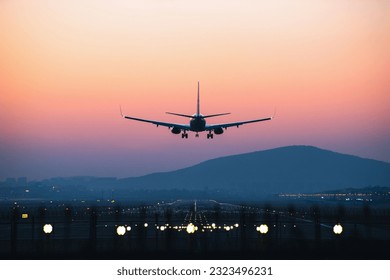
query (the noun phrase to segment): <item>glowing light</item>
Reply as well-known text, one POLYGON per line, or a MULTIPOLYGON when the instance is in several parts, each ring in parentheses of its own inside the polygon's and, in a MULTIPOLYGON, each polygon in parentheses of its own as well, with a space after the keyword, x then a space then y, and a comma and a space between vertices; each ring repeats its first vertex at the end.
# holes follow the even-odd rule
POLYGON ((116 231, 119 236, 123 236, 126 232, 126 228, 123 226, 118 226, 116 231))
POLYGON ((147 228, 148 227, 148 223, 144 223, 144 227, 147 228))
POLYGON ((126 230, 129 231, 131 231, 131 226, 127 226, 126 230))
POLYGON ((27 213, 23 213, 22 215, 22 219, 28 219, 29 215, 27 213))
POLYGON ((239 224, 237 223, 234 225, 237 229, 239 226, 239 224))
POLYGON ((226 231, 230 231, 231 227, 230 229, 230 226, 226 226, 225 229, 226 231))
POLYGON ((46 224, 43 226, 43 230, 45 234, 49 234, 52 233, 53 229, 53 226, 50 224, 46 224))
POLYGON ((196 228, 191 222, 186 228, 187 233, 190 234, 194 233, 196 229, 196 228))
POLYGON ((336 224, 333 228, 333 232, 337 235, 341 234, 343 232, 343 228, 340 224, 336 224))
POLYGON ((268 231, 268 226, 266 224, 262 224, 258 227, 256 227, 256 230, 262 234, 266 234, 268 231))
POLYGON ((211 223, 213 224, 211 225, 214 230, 216 228, 216 224, 215 223, 211 223))
POLYGON ((160 226, 159 230, 160 228, 160 231, 163 231, 167 228, 164 226, 160 226))

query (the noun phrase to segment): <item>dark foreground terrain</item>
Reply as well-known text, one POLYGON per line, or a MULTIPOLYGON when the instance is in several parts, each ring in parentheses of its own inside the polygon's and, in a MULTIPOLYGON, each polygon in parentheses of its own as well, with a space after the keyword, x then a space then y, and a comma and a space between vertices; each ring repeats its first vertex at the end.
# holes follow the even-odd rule
POLYGON ((44 203, 31 202, 3 203, 0 214, 0 258, 5 259, 387 259, 390 248, 390 208, 386 205, 351 204, 347 205, 331 203, 317 204, 302 202, 292 204, 288 202, 260 203, 243 204, 239 203, 223 203, 211 200, 199 201, 177 201, 167 202, 132 203, 132 205, 110 201, 93 205, 87 202, 79 203, 51 201, 44 203), (340 224, 343 230, 341 234, 335 234, 333 230, 336 224, 340 224), (260 225, 267 225, 268 233, 259 233, 260 225), (52 233, 44 233, 43 227, 50 224, 52 228, 52 233))

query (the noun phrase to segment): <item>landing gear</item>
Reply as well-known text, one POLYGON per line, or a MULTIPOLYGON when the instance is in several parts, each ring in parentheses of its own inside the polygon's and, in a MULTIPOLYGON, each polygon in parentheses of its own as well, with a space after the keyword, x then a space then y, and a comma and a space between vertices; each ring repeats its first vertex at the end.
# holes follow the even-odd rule
POLYGON ((182 136, 183 140, 185 137, 187 140, 188 136, 188 133, 184 132, 183 134, 182 132, 182 136))
POLYGON ((207 139, 213 139, 213 135, 210 131, 207 135, 207 139))
POLYGON ((195 137, 199 137, 199 135, 200 134, 196 133, 195 137))

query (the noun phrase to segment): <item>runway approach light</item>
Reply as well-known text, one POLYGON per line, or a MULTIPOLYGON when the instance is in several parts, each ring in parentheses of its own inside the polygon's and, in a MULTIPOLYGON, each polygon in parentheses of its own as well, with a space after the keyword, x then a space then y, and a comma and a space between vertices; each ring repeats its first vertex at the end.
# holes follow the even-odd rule
POLYGON ((265 224, 261 224, 260 226, 255 229, 262 234, 266 234, 268 231, 268 226, 265 224))
POLYGON ((333 228, 333 232, 337 235, 340 235, 342 233, 343 229, 343 228, 340 224, 336 224, 333 228))
POLYGON ((43 226, 43 230, 45 234, 51 234, 53 230, 53 226, 50 224, 46 224, 43 226))
POLYGON ((196 228, 192 223, 191 223, 187 225, 186 230, 188 234, 193 234, 195 232, 196 228))
POLYGON ((126 233, 126 228, 123 226, 118 226, 116 231, 117 233, 117 235, 122 236, 126 233))

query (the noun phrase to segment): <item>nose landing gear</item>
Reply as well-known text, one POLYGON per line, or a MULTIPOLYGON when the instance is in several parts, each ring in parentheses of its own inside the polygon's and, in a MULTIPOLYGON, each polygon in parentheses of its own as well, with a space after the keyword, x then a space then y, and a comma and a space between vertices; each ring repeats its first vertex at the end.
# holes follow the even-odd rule
POLYGON ((182 132, 182 136, 183 140, 185 137, 187 140, 188 136, 188 133, 184 132, 183 134, 182 132))

